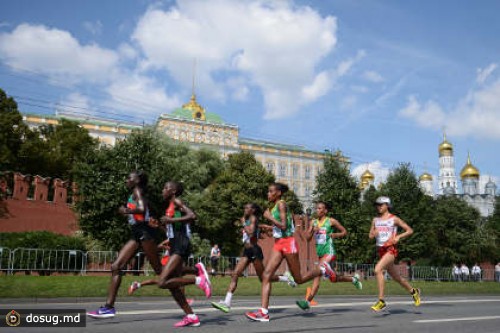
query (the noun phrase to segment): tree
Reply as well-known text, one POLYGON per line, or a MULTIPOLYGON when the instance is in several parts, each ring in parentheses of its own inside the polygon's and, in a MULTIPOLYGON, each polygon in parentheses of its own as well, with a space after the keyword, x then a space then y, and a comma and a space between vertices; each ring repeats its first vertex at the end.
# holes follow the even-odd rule
POLYGON ((478 229, 480 218, 479 212, 464 201, 458 198, 451 196, 440 196, 435 202, 433 206, 434 216, 431 220, 427 221, 425 237, 429 239, 428 243, 428 257, 431 264, 440 265, 450 265, 454 263, 464 262, 471 263, 480 258, 476 252, 477 236, 480 233, 478 229))
POLYGON ((268 185, 274 181, 274 176, 266 171, 262 165, 256 161, 254 156, 246 151, 230 155, 223 170, 213 183, 192 203, 198 216, 200 227, 200 235, 204 238, 210 239, 212 243, 218 243, 226 254, 237 254, 241 246, 239 242, 240 237, 239 230, 234 224, 242 215, 242 208, 246 203, 254 202, 262 207, 266 207, 268 185))
POLYGON ((190 205, 191 198, 194 194, 204 190, 213 180, 222 168, 223 163, 216 152, 203 150, 195 151, 184 145, 172 143, 166 136, 151 129, 141 131, 136 131, 112 148, 101 148, 96 154, 90 155, 83 162, 79 162, 75 170, 75 177, 78 184, 78 194, 81 198, 76 207, 80 217, 80 226, 84 233, 105 243, 106 247, 117 249, 126 241, 129 234, 129 227, 124 217, 117 215, 117 208, 125 202, 128 192, 125 186, 126 175, 134 170, 142 170, 147 173, 149 180, 148 198, 152 215, 159 216, 163 214, 165 207, 161 194, 165 182, 172 180, 181 181, 185 187, 184 200, 190 205))
POLYGON ((347 237, 335 241, 337 246, 338 257, 344 261, 365 262, 370 259, 373 247, 368 241, 368 235, 372 214, 372 209, 368 212, 362 208, 362 204, 360 201, 360 191, 355 178, 351 176, 348 166, 340 160, 338 156, 329 155, 325 157, 323 170, 321 171, 316 180, 317 184, 315 194, 318 201, 324 201, 332 206, 330 215, 338 220, 346 229, 348 233, 347 237))
POLYGON ((23 122, 21 113, 18 111, 17 104, 13 98, 8 96, 1 88, 0 91, 0 170, 15 170, 19 165, 17 157, 21 148, 25 134, 29 130, 23 122))
POLYGON ((489 237, 492 244, 490 244, 491 247, 489 252, 493 252, 490 259, 494 262, 500 262, 500 197, 496 197, 495 206, 493 214, 487 219, 484 229, 486 233, 489 237))

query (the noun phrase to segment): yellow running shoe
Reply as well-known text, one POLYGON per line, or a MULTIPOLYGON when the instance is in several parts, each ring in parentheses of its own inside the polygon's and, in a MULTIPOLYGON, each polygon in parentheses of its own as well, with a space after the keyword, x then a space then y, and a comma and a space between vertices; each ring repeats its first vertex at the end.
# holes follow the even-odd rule
POLYGON ((378 312, 379 312, 385 309, 387 305, 386 305, 385 301, 381 300, 378 300, 371 308, 373 311, 378 312))
POLYGON ((412 293, 411 293, 414 303, 414 304, 416 307, 420 306, 421 302, 420 293, 420 289, 416 288, 414 288, 412 293))

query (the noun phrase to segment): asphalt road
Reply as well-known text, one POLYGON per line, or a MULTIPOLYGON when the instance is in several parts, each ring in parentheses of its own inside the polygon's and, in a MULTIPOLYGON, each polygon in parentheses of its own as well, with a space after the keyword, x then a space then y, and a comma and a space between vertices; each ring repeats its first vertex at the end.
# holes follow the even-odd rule
MULTIPOLYGON (((244 316, 244 312, 258 307, 260 301, 255 297, 234 297, 232 313, 226 314, 212 308, 207 300, 197 300, 193 307, 201 319, 201 326, 197 328, 185 328, 180 330, 208 333, 215 332, 258 332, 265 333, 321 332, 331 331, 346 332, 451 332, 455 333, 470 332, 500 332, 500 296, 424 297, 421 306, 417 308, 413 306, 409 297, 387 297, 388 309, 382 313, 372 313, 369 308, 376 299, 363 297, 318 297, 319 305, 304 313, 295 304, 295 298, 287 297, 272 297, 271 321, 267 323, 251 322, 244 316)), ((170 298, 163 301, 135 298, 134 301, 118 302, 116 306, 118 313, 115 318, 98 320, 87 318, 86 328, 29 328, 25 327, 1 328, 1 332, 90 332, 123 333, 170 332, 179 330, 172 327, 183 315, 170 298)), ((24 302, 3 302, 2 307, 10 307, 14 309, 30 308, 43 309, 56 309, 79 308, 92 310, 103 303, 93 301, 65 302, 56 302, 32 304, 24 302)))

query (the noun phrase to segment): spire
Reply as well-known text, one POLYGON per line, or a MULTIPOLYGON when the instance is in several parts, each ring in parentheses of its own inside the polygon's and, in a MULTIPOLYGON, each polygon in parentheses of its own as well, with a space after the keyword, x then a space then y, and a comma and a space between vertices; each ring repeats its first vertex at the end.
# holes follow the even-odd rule
POLYGON ((195 101, 195 83, 196 71, 196 67, 197 63, 196 62, 196 58, 194 58, 193 60, 193 64, 192 81, 192 95, 191 99, 194 99, 195 101))

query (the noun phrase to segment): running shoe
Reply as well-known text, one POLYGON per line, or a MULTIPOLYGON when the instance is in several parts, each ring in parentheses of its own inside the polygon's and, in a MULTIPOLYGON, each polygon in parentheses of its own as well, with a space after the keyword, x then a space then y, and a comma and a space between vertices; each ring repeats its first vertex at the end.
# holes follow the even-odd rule
POLYGON ((195 318, 191 319, 188 314, 182 320, 174 325, 175 328, 192 326, 190 327, 196 327, 200 326, 200 321, 197 315, 195 315, 195 318))
POLYGON ((293 276, 292 275, 289 271, 287 271, 282 275, 289 280, 287 282, 290 287, 294 288, 298 285, 297 284, 294 280, 293 276))
MULTIPOLYGON (((305 300, 308 300, 310 295, 312 291, 311 287, 307 287, 306 291, 305 300)), ((318 305, 317 300, 316 302, 313 298, 309 303, 310 306, 314 306, 318 305)))
POLYGON ((223 301, 219 301, 221 302, 211 302, 211 305, 215 308, 225 313, 228 313, 230 310, 230 306, 229 306, 223 301))
POLYGON ((205 294, 207 298, 211 298, 211 285, 210 281, 209 276, 203 263, 199 262, 195 266, 198 270, 198 276, 201 280, 200 284, 198 286, 205 294))
POLYGON ((100 307, 98 310, 89 312, 86 314, 90 317, 98 319, 112 318, 115 316, 116 312, 115 308, 114 307, 110 307, 102 306, 104 307, 100 307))
POLYGON ((328 263, 324 262, 326 263, 322 263, 322 267, 323 267, 325 271, 324 276, 328 278, 332 283, 335 282, 336 282, 336 274, 328 263))
POLYGON ((362 290, 363 286, 361 281, 360 280, 360 275, 356 273, 353 277, 353 282, 352 282, 356 288, 356 289, 361 290, 362 290))
POLYGON ((414 304, 416 307, 420 306, 421 302, 420 295, 421 292, 420 289, 416 288, 414 288, 413 291, 412 295, 411 293, 414 303, 414 304))
POLYGON ((246 317, 250 319, 250 320, 262 322, 269 322, 270 318, 269 319, 269 314, 264 314, 260 309, 255 311, 247 312, 245 313, 246 317))
POLYGON ((299 300, 297 301, 296 302, 297 306, 303 310, 305 311, 310 309, 310 305, 308 301, 306 300, 299 300))
POLYGON ((128 294, 131 295, 138 289, 140 288, 140 286, 139 282, 135 281, 129 286, 128 290, 128 294))
POLYGON ((384 300, 378 300, 371 308, 373 311, 378 312, 379 312, 385 309, 387 306, 384 300))

